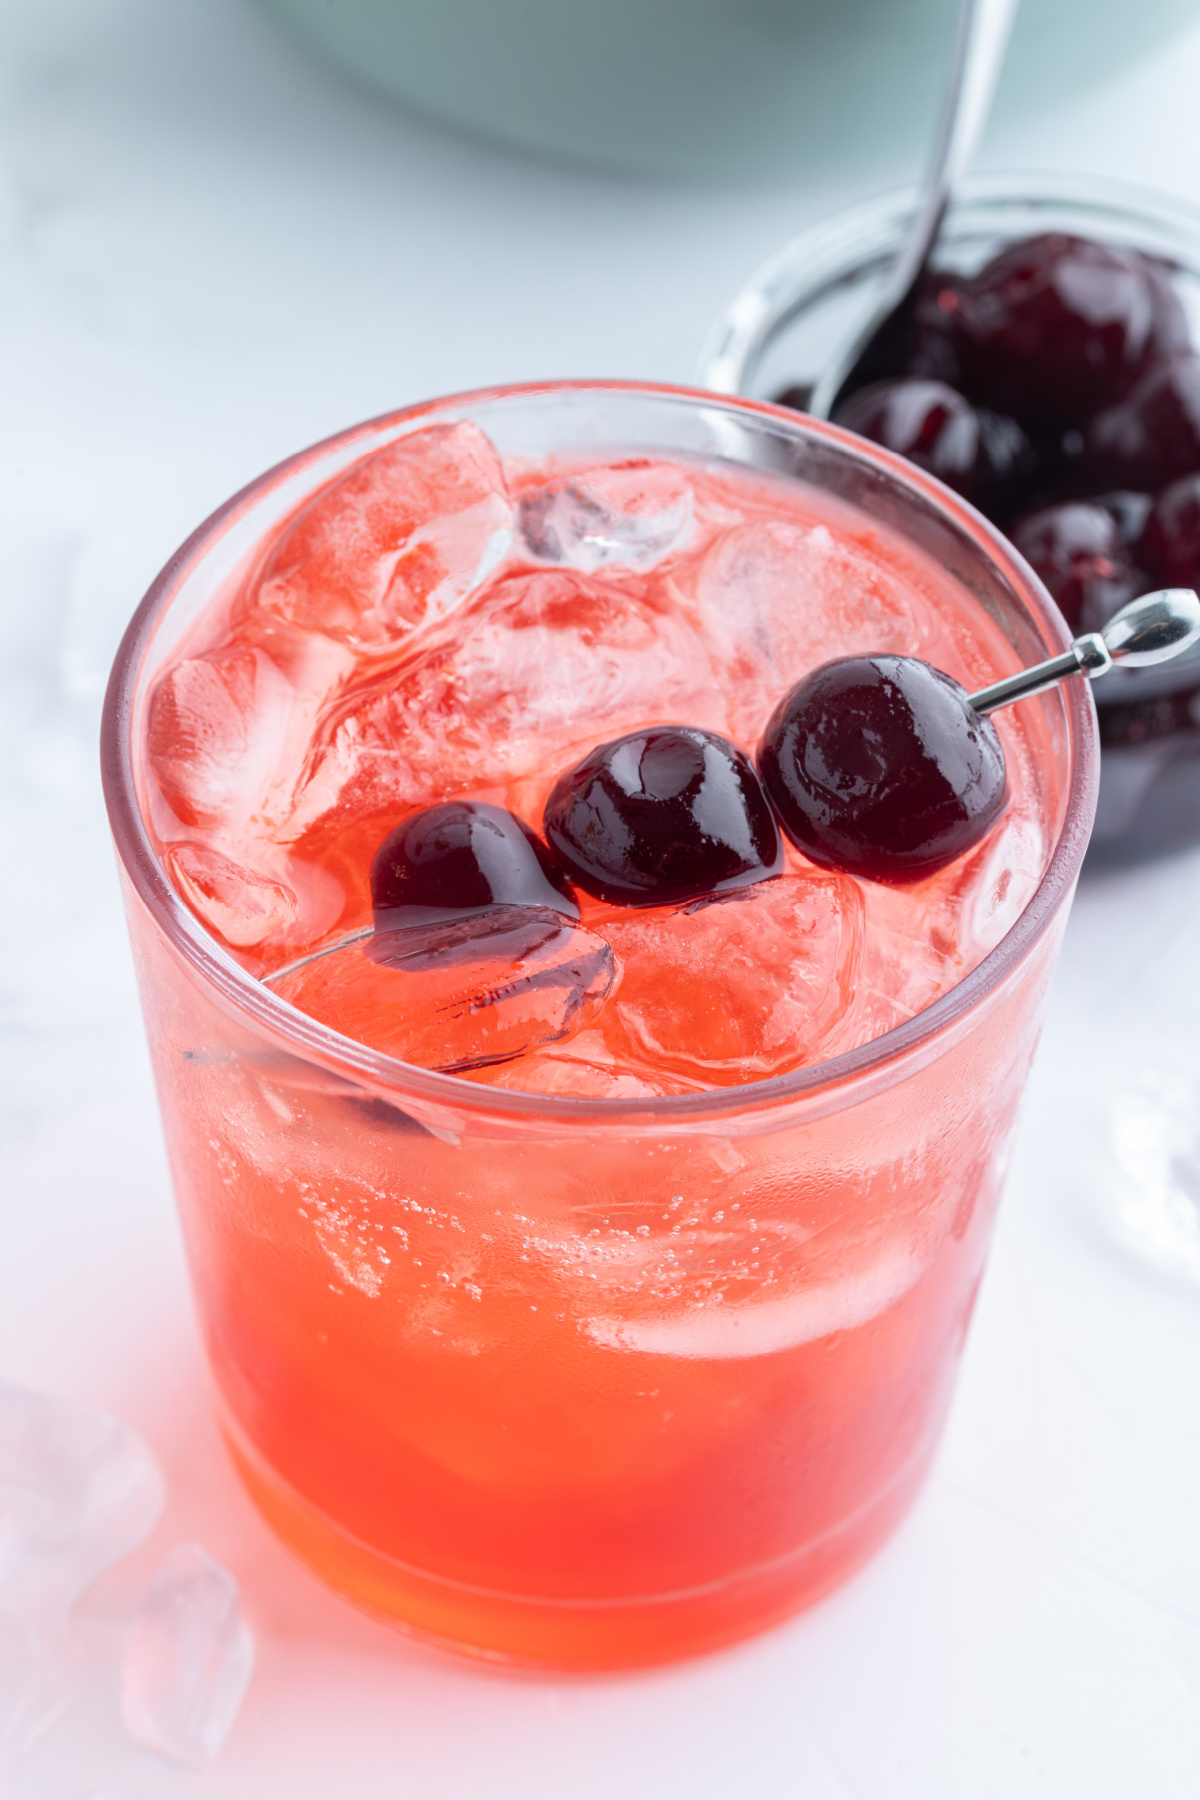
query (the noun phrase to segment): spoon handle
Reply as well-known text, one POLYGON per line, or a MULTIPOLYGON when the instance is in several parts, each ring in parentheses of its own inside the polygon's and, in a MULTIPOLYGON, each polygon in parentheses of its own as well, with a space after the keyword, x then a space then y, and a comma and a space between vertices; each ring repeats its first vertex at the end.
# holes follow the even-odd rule
POLYGON ((813 417, 828 419, 849 384, 857 386, 874 372, 870 366, 875 344, 909 306, 938 237, 949 201, 967 166, 987 118, 1002 65, 1018 0, 960 0, 952 66, 921 204, 880 299, 866 323, 822 372, 807 409, 813 417))

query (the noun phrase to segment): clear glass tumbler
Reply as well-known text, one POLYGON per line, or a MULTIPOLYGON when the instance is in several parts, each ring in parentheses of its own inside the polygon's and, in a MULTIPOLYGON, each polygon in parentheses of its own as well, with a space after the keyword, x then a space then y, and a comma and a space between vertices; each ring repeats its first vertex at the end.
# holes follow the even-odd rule
POLYGON ((868 510, 949 566, 1027 662, 1061 648, 1065 629, 1048 599, 996 532, 918 471, 838 431, 772 407, 685 390, 611 384, 562 384, 468 395, 385 417, 316 446, 260 478, 205 523, 160 575, 134 618, 114 667, 103 727, 103 768, 171 1162, 222 1426, 247 1487, 282 1538, 323 1578, 359 1603, 428 1637, 482 1654, 563 1668, 633 1665, 694 1653, 765 1627, 843 1581, 888 1536, 918 1489, 938 1441, 986 1252, 1013 1123, 1095 801, 1094 711, 1081 682, 1039 696, 1048 867, 1027 908, 994 953, 934 1006, 863 1049, 779 1078, 667 1099, 589 1100, 498 1090, 403 1064, 325 1029, 252 978, 209 937, 166 880, 145 823, 141 751, 147 696, 173 645, 220 585, 255 560, 277 522, 359 456, 429 423, 472 418, 507 456, 646 451, 766 469, 868 510))

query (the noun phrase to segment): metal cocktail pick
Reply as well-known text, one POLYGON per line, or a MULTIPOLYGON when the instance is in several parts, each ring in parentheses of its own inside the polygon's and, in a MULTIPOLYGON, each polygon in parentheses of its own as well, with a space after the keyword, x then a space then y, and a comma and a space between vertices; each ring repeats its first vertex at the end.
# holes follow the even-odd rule
POLYGON ((1065 677, 1079 672, 1094 680, 1115 666, 1144 667, 1174 658, 1200 641, 1200 597, 1190 589, 1164 589, 1136 598, 1120 609, 1099 632, 1086 633, 1077 638, 1067 651, 993 684, 968 697, 974 711, 984 714, 1047 689, 1065 677))

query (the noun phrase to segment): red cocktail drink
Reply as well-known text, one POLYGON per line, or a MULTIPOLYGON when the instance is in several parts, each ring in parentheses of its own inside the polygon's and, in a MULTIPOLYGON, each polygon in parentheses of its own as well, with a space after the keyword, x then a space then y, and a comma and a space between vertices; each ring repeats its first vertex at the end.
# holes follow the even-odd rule
POLYGON ((175 1179, 223 1425, 249 1487, 282 1536, 329 1581, 374 1609, 451 1644, 540 1663, 585 1667, 653 1661, 731 1640, 803 1605, 852 1572, 892 1529, 923 1478, 942 1422, 983 1261, 1013 1119, 1093 805, 1092 717, 1083 691, 1047 694, 998 721, 1009 774, 1005 810, 975 849, 917 882, 863 881, 785 848, 748 878, 666 904, 628 904, 575 882, 564 901, 457 922, 454 943, 399 950, 372 922, 371 862, 397 826, 448 800, 504 811, 536 834, 555 783, 599 743, 677 725, 751 755, 781 693, 828 657, 875 651, 921 656, 974 689, 1062 644, 1061 625, 1026 570, 977 516, 887 454, 764 407, 665 390, 576 386, 473 396, 363 426, 275 470, 209 522, 156 583, 126 641, 109 698, 105 768, 175 1179))

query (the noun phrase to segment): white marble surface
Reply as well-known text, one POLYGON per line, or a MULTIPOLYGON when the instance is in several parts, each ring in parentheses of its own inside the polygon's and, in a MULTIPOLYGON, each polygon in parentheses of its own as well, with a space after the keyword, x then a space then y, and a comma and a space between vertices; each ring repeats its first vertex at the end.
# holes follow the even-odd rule
MULTIPOLYGON (((908 1525, 866 1574, 805 1618, 728 1654, 652 1675, 585 1681, 514 1679, 455 1664, 352 1614, 291 1565, 241 1499, 211 1426, 93 762, 101 683, 124 621, 157 566, 202 515, 268 462, 350 420, 429 394, 497 380, 579 373, 688 380, 708 321, 758 259, 798 226, 850 196, 834 179, 746 190, 640 184, 528 163, 393 113, 324 71, 235 0, 4 0, 0 7, 0 701, 3 972, 0 982, 0 1374, 109 1407, 147 1434, 172 1484, 167 1517, 150 1544, 87 1601, 84 1623, 98 1647, 170 1543, 198 1536, 240 1576, 260 1644, 259 1670, 224 1757, 204 1773, 181 1774, 123 1743, 103 1659, 91 1689, 12 1781, 17 1800, 162 1797, 557 1800, 676 1794, 815 1800, 1193 1800, 1200 1779, 1200 1256, 1154 1262, 1125 1227, 1111 1122, 1132 1082, 1175 1060, 1200 1071, 1200 856, 1087 884, 1077 903, 953 1421, 935 1477, 908 1525)), ((1100 95, 988 149, 989 162, 1079 168, 1157 183, 1200 200, 1199 30, 1100 95)))

